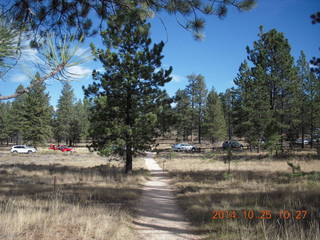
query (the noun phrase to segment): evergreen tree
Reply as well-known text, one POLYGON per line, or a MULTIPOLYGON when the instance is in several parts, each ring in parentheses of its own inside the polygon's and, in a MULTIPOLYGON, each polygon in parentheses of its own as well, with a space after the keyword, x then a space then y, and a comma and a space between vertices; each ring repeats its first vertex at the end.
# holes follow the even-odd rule
POLYGON ((209 92, 209 93, 207 97, 205 109, 204 122, 205 135, 209 138, 211 142, 214 142, 219 140, 223 140, 226 136, 226 125, 223 113, 222 106, 220 99, 214 88, 209 92))
MULTIPOLYGON (((319 95, 319 86, 320 84, 314 72, 311 71, 309 64, 303 51, 302 50, 300 56, 297 62, 298 77, 299 83, 299 103, 300 113, 299 111, 300 119, 300 132, 303 140, 304 140, 304 136, 306 132, 310 134, 311 138, 311 145, 313 144, 314 132, 317 125, 317 120, 319 117, 318 113, 319 109, 319 101, 316 100, 319 95)), ((301 147, 304 148, 304 141, 302 141, 301 147)))
POLYGON ((258 152, 260 151, 260 147, 262 139, 264 139, 265 135, 266 127, 270 118, 268 104, 265 102, 268 96, 266 95, 267 93, 264 88, 264 78, 263 71, 260 66, 255 67, 250 69, 246 61, 241 64, 238 75, 234 81, 234 82, 237 87, 235 91, 236 95, 235 99, 235 111, 234 115, 233 122, 235 126, 235 131, 242 136, 244 136, 251 147, 257 147, 258 152))
POLYGON ((226 89, 225 93, 220 93, 219 96, 220 100, 221 100, 224 117, 227 127, 227 131, 228 139, 231 140, 234 132, 235 127, 234 125, 234 121, 235 101, 235 90, 232 88, 228 88, 230 89, 226 89))
MULTIPOLYGON (((198 75, 192 74, 187 76, 189 84, 187 85, 186 90, 190 96, 192 113, 191 111, 191 129, 193 130, 197 125, 198 135, 198 142, 201 143, 202 128, 203 120, 203 115, 206 97, 207 95, 207 91, 206 86, 204 81, 204 77, 200 74, 198 75)), ((191 141, 193 141, 192 135, 192 130, 191 132, 191 141)))
POLYGON ((8 69, 10 69, 15 64, 20 52, 20 47, 18 44, 17 36, 19 33, 12 22, 7 18, 3 16, 1 10, 0 11, 0 64, 0 77, 2 77, 8 69))
POLYGON ((156 130, 157 120, 157 114, 164 91, 159 88, 171 80, 170 74, 173 68, 166 70, 160 69, 162 56, 161 53, 164 46, 163 42, 156 44, 150 49, 151 40, 149 37, 150 24, 148 24, 134 11, 124 14, 119 11, 116 23, 112 20, 112 15, 107 30, 102 33, 103 42, 107 48, 106 50, 98 49, 92 46, 93 53, 103 64, 106 73, 93 72, 94 83, 89 86, 85 91, 85 95, 92 100, 92 105, 90 117, 91 125, 91 135, 93 139, 93 147, 102 154, 107 155, 112 153, 125 154, 126 163, 125 172, 128 173, 132 171, 132 161, 133 155, 139 151, 150 149, 150 144, 154 142, 154 137, 158 135, 156 130))
POLYGON ((191 135, 192 127, 191 129, 192 123, 192 117, 191 119, 192 113, 191 115, 192 111, 191 105, 190 98, 186 90, 182 90, 178 89, 175 95, 175 101, 176 105, 174 109, 175 110, 176 118, 176 122, 175 127, 177 131, 177 136, 181 136, 184 142, 188 140, 188 136, 191 135))
POLYGON ((88 112, 88 101, 85 100, 83 103, 79 100, 74 104, 71 115, 71 121, 69 127, 69 137, 71 144, 74 144, 80 142, 81 138, 86 138, 88 134, 89 121, 88 112))
MULTIPOLYGON (((15 99, 12 103, 12 105, 9 116, 9 134, 16 144, 22 144, 23 140, 22 127, 24 120, 25 103, 26 95, 24 94, 25 95, 20 95, 17 97, 15 99)), ((24 89, 23 85, 19 85, 16 90, 17 93, 24 89)))
POLYGON ((75 108, 76 115, 78 116, 77 118, 79 121, 80 129, 81 129, 80 133, 80 137, 81 139, 85 139, 88 137, 89 125, 90 125, 89 118, 89 110, 90 104, 88 100, 86 99, 82 100, 84 101, 80 101, 80 100, 76 103, 75 108))
POLYGON ((304 138, 309 124, 308 116, 309 118, 309 110, 312 111, 313 105, 312 101, 310 101, 312 97, 312 93, 313 89, 311 81, 311 73, 310 69, 309 64, 306 59, 306 57, 303 51, 301 51, 300 56, 297 62, 298 78, 299 84, 298 89, 299 93, 298 96, 297 103, 299 106, 299 122, 300 130, 297 134, 301 133, 302 140, 301 147, 304 148, 304 138))
POLYGON ((2 145, 4 140, 5 142, 6 140, 7 144, 9 143, 10 131, 9 127, 10 125, 10 119, 11 103, 1 103, 0 101, 0 141, 2 145))
POLYGON ((268 32, 264 33, 262 27, 260 27, 259 40, 254 42, 252 50, 247 46, 248 58, 253 63, 252 75, 255 82, 261 82, 255 85, 260 87, 252 89, 255 91, 257 96, 263 93, 267 94, 264 100, 262 98, 260 104, 266 105, 268 110, 267 114, 265 135, 269 139, 280 139, 280 143, 282 144, 284 134, 288 133, 291 125, 295 125, 298 110, 295 102, 297 94, 298 84, 296 68, 294 66, 294 60, 290 53, 291 49, 287 39, 285 38, 283 34, 273 29, 268 32))
POLYGON ((56 113, 56 123, 57 127, 55 130, 55 137, 58 142, 63 141, 61 142, 66 142, 67 145, 72 145, 72 141, 73 137, 72 137, 74 129, 70 125, 74 124, 73 120, 74 110, 74 94, 71 85, 67 82, 65 82, 59 99, 58 102, 56 113))
POLYGON ((168 96, 167 92, 163 92, 163 95, 159 97, 159 107, 156 112, 157 116, 157 130, 159 131, 159 135, 162 136, 171 131, 175 122, 177 121, 177 117, 174 110, 171 106, 172 101, 174 100, 168 96))
POLYGON ((52 108, 49 104, 49 97, 47 93, 45 93, 45 85, 43 82, 39 81, 40 75, 37 73, 31 83, 32 88, 30 88, 28 93, 25 98, 25 102, 23 112, 23 120, 21 128, 22 128, 24 142, 29 143, 35 146, 45 143, 51 135, 51 128, 50 124, 52 113, 52 108))

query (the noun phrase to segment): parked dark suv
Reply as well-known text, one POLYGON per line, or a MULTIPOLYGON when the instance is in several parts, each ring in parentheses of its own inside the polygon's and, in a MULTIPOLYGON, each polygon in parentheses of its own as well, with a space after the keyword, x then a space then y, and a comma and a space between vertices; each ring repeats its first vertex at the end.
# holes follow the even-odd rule
POLYGON ((226 141, 222 144, 222 148, 225 150, 229 148, 230 146, 233 149, 241 149, 242 151, 243 145, 238 142, 239 141, 229 140, 231 141, 226 141))

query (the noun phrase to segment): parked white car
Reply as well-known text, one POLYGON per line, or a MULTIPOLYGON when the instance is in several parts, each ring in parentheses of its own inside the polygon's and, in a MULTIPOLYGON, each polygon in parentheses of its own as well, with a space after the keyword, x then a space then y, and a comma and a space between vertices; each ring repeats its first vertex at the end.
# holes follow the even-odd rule
POLYGON ((197 149, 196 147, 190 144, 182 143, 178 143, 180 144, 174 144, 172 147, 173 151, 196 151, 197 149))
MULTIPOLYGON (((295 143, 296 144, 302 144, 302 138, 300 138, 296 140, 295 143)), ((305 138, 303 142, 305 146, 306 145, 309 144, 309 140, 305 138)))
POLYGON ((10 151, 12 153, 33 153, 37 152, 37 149, 31 146, 21 145, 15 145, 14 147, 13 145, 10 151))

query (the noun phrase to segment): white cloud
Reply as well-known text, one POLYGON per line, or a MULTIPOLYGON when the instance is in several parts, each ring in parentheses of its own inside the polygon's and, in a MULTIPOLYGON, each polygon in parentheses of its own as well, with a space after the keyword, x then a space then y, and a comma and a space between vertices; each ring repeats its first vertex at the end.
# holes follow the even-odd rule
POLYGON ((91 55, 91 51, 90 48, 87 48, 79 47, 75 53, 75 56, 80 57, 91 55))
POLYGON ((173 74, 171 74, 172 78, 172 81, 175 82, 181 82, 183 79, 183 77, 179 75, 173 74))
POLYGON ((88 75, 92 73, 92 70, 88 68, 78 65, 77 66, 73 66, 68 68, 67 71, 71 74, 73 78, 78 78, 78 79, 87 77, 88 75))
POLYGON ((26 82, 29 81, 29 77, 27 75, 23 74, 15 74, 11 76, 10 79, 11 82, 20 83, 26 82))
POLYGON ((22 56, 21 61, 22 59, 22 64, 27 64, 25 65, 34 64, 42 64, 44 63, 42 59, 39 57, 38 52, 36 49, 29 48, 25 48, 27 49, 22 50, 22 56))

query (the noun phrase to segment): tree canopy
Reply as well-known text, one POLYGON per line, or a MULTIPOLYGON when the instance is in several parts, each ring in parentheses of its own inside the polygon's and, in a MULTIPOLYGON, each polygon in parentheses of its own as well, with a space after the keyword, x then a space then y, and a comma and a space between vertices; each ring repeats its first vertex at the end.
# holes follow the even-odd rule
POLYGON ((100 0, 96 1, 84 0, 72 0, 68 1, 60 0, 36 1, 32 0, 10 0, 8 1, 2 1, 2 7, 5 14, 10 14, 14 16, 14 20, 20 23, 20 26, 34 32, 34 41, 36 44, 38 38, 45 35, 49 31, 53 31, 57 33, 64 33, 69 32, 78 35, 79 37, 83 35, 90 36, 94 35, 104 29, 106 25, 106 19, 112 15, 116 16, 117 11, 128 12, 137 7, 138 7, 140 16, 152 16, 164 10, 170 14, 175 15, 178 22, 181 26, 193 32, 198 39, 206 21, 201 16, 208 15, 215 15, 221 18, 225 16, 228 11, 228 7, 232 6, 241 11, 246 11, 255 6, 256 0, 235 0, 231 1, 211 0, 203 0, 177 1, 173 0, 153 1, 142 0, 138 1, 120 0, 100 0))

